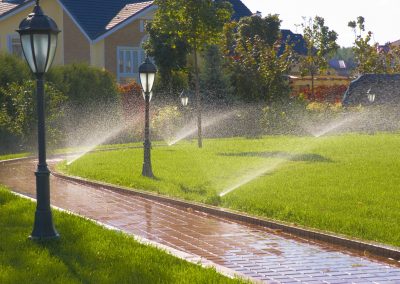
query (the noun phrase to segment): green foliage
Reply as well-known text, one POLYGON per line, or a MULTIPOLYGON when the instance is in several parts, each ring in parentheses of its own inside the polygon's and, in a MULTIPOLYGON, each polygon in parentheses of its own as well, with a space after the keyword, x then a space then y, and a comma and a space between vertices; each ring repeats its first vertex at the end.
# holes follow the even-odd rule
MULTIPOLYGON (((174 79, 174 72, 179 71, 187 70, 187 57, 191 51, 197 58, 197 52, 203 50, 209 46, 218 42, 224 24, 230 19, 232 10, 229 2, 223 1, 201 0, 157 0, 153 3, 159 6, 153 21, 148 27, 150 38, 146 46, 146 49, 149 55, 153 56, 159 68, 161 76, 161 85, 172 91, 173 89, 178 90, 172 86, 174 79)), ((195 73, 197 74, 198 70, 197 60, 195 63, 195 73)), ((195 80, 198 81, 197 75, 195 80)), ((175 73, 176 76, 180 73, 175 73)))
POLYGON ((286 76, 290 71, 294 62, 294 54, 291 46, 287 45, 283 54, 278 57, 278 52, 280 44, 280 21, 277 15, 269 15, 265 18, 257 17, 247 17, 243 18, 237 23, 231 23, 224 26, 224 37, 221 43, 223 45, 225 57, 229 62, 229 66, 231 74, 231 83, 233 86, 235 95, 246 102, 262 101, 269 104, 274 101, 281 100, 288 96, 289 92, 289 88, 286 76))
POLYGON ((303 36, 307 49, 307 55, 300 57, 300 68, 302 75, 309 74, 312 78, 312 95, 314 95, 314 76, 327 69, 328 67, 328 62, 327 60, 328 56, 333 54, 339 47, 336 42, 338 35, 335 31, 329 29, 325 24, 325 19, 316 15, 314 19, 310 18, 307 22, 306 18, 302 24, 303 30, 303 36))
MULTIPOLYGON (((16 82, 9 84, 5 87, 0 89, 0 93, 4 100, 3 104, 0 107, 0 126, 6 129, 11 133, 18 136, 24 145, 34 145, 37 123, 35 89, 36 83, 33 81, 27 80, 22 83, 16 83, 16 82)), ((49 82, 45 86, 46 122, 48 142, 51 144, 57 144, 59 138, 61 133, 57 126, 59 121, 63 116, 62 105, 67 98, 49 82)))
POLYGON ((204 96, 204 100, 209 104, 216 104, 227 103, 232 100, 232 90, 230 82, 230 77, 227 73, 229 72, 224 67, 225 63, 224 58, 218 46, 215 45, 211 46, 203 52, 204 62, 200 77, 201 81, 201 87, 203 91, 204 96))
POLYGON ((182 127, 183 123, 183 117, 177 106, 163 106, 165 107, 158 108, 152 118, 151 123, 154 135, 156 137, 167 139, 171 139, 176 132, 182 127))
MULTIPOLYGON (((149 39, 145 44, 145 49, 148 55, 154 58, 155 62, 159 69, 158 72, 160 78, 158 86, 162 86, 159 89, 166 88, 170 90, 176 86, 171 82, 174 77, 174 73, 178 70, 185 70, 187 63, 187 55, 189 51, 189 47, 188 44, 177 36, 176 31, 172 30, 168 33, 163 32, 154 26, 152 22, 147 25, 147 30, 149 33, 149 39)), ((159 17, 163 18, 166 16, 161 14, 159 17)))
POLYGON ((105 229, 91 221, 67 213, 54 210, 54 221, 62 237, 58 240, 47 242, 35 242, 27 238, 32 227, 35 208, 35 204, 11 194, 8 190, 0 185, 0 225, 1 229, 0 242, 0 283, 127 283, 247 283, 238 279, 231 279, 221 275, 211 268, 202 268, 201 266, 184 261, 154 247, 141 244, 132 237, 123 233, 105 229))
POLYGON ((253 44, 256 38, 262 41, 268 46, 273 46, 280 38, 280 27, 281 21, 278 14, 269 14, 267 17, 263 18, 259 16, 245 17, 240 20, 237 26, 237 36, 239 41, 241 41, 242 46, 245 46, 247 41, 249 41, 253 44))
POLYGON ((306 116, 306 101, 301 97, 290 97, 284 101, 280 101, 274 102, 268 106, 264 107, 262 110, 263 112, 261 116, 261 125, 263 128, 263 133, 274 135, 281 134, 288 135, 302 135, 307 134, 302 127, 301 123, 306 116))
MULTIPOLYGON (((17 83, 21 83, 26 80, 32 79, 33 75, 29 69, 28 65, 21 58, 8 54, 0 54, 0 87, 4 87, 8 84, 15 82, 17 83)), ((0 103, 2 102, 2 98, 0 96, 0 103)))
POLYGON ((283 54, 278 57, 278 44, 270 47, 263 42, 257 35, 252 41, 248 40, 244 46, 239 41, 235 50, 235 55, 231 57, 232 83, 234 84, 236 95, 246 101, 262 101, 268 104, 277 101, 286 99, 290 90, 286 76, 290 71, 294 62, 293 52, 291 46, 287 45, 283 54))
POLYGON ((197 149, 195 142, 182 142, 172 147, 154 147, 152 151, 153 170, 158 180, 141 177, 142 159, 131 159, 142 155, 142 149, 122 149, 117 151, 99 152, 86 155, 71 165, 62 167, 70 174, 176 197, 215 204, 249 213, 369 240, 400 246, 399 208, 400 204, 400 159, 400 134, 383 133, 374 135, 349 134, 345 135, 318 137, 271 136, 253 140, 240 138, 204 140, 204 149, 197 149), (252 178, 254 179, 217 200, 212 196, 252 178))
POLYGON ((68 97, 68 104, 74 106, 88 107, 101 104, 111 104, 117 102, 119 99, 119 95, 114 77, 110 73, 99 68, 89 66, 88 64, 82 63, 53 67, 47 76, 47 80, 55 85, 63 93, 68 97))
POLYGON ((359 16, 356 21, 349 21, 348 26, 354 30, 355 38, 353 49, 357 65, 355 71, 357 75, 370 73, 381 74, 391 74, 400 72, 400 47, 395 47, 388 45, 383 50, 379 51, 379 43, 371 43, 373 33, 369 30, 364 36, 365 28, 365 17, 359 16))

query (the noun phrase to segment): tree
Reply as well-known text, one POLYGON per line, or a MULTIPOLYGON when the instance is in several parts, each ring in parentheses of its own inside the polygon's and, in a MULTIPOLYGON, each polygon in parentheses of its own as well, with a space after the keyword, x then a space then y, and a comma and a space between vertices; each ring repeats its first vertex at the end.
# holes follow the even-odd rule
POLYGON ((373 33, 369 30, 364 37, 363 33, 365 32, 365 20, 363 16, 359 16, 356 21, 349 21, 348 26, 354 30, 355 38, 353 50, 357 64, 355 72, 358 74, 375 73, 379 72, 378 67, 379 56, 375 46, 371 44, 372 35, 373 33), (358 27, 358 32, 356 31, 358 27))
POLYGON ((224 27, 224 41, 225 55, 229 60, 232 73, 232 82, 235 89, 235 93, 242 99, 249 102, 254 101, 263 101, 270 105, 274 101, 283 99, 289 92, 289 88, 287 80, 287 75, 290 71, 294 62, 294 55, 291 45, 286 45, 286 49, 282 55, 278 57, 278 53, 281 42, 280 37, 280 21, 278 15, 269 15, 263 18, 257 16, 244 18, 240 20, 237 24, 229 24, 224 27))
POLYGON ((400 72, 400 47, 393 47, 387 44, 381 48, 378 43, 371 43, 373 33, 369 30, 364 36, 365 28, 365 17, 359 16, 356 21, 349 21, 348 26, 354 30, 355 38, 353 49, 357 65, 355 70, 356 74, 360 74, 373 73, 377 74, 392 73, 396 73, 400 72))
MULTIPOLYGON (((155 26, 150 22, 147 27, 147 31, 149 32, 149 40, 145 43, 144 47, 146 50, 148 55, 154 58, 155 62, 158 67, 159 78, 160 80, 157 88, 169 90, 170 94, 174 92, 176 87, 173 83, 176 79, 176 75, 182 73, 182 70, 185 70, 187 65, 187 56, 190 47, 186 41, 178 36, 177 31, 172 30, 168 33, 166 33, 155 26)), ((160 21, 165 21, 166 14, 160 14, 160 21)))
POLYGON ((243 46, 245 46, 248 39, 252 43, 254 42, 256 37, 263 42, 268 46, 273 46, 280 37, 280 27, 281 21, 277 14, 269 14, 267 17, 263 18, 260 16, 245 17, 241 19, 238 25, 238 30, 237 34, 238 38, 243 46))
POLYGON ((232 90, 230 82, 230 75, 224 67, 225 62, 221 51, 219 47, 215 45, 212 45, 203 52, 203 66, 201 74, 201 85, 202 89, 206 95, 205 100, 209 103, 228 103, 231 99, 232 90))
POLYGON ((304 21, 302 25, 303 31, 303 35, 307 48, 307 55, 300 57, 300 67, 302 75, 309 74, 311 77, 312 84, 311 89, 311 97, 314 98, 314 77, 322 71, 326 70, 328 66, 327 56, 333 54, 339 47, 336 41, 338 36, 336 32, 330 29, 325 24, 324 18, 317 16, 313 19, 309 17, 308 22, 304 17, 304 21))
POLYGON ((201 107, 198 55, 202 51, 207 47, 218 42, 219 37, 222 31, 224 24, 230 20, 232 12, 232 8, 230 3, 226 1, 200 0, 155 0, 154 3, 158 8, 153 21, 150 27, 150 32, 149 50, 152 51, 151 55, 155 56, 156 63, 163 62, 163 57, 167 57, 170 55, 158 51, 159 45, 153 44, 157 41, 153 38, 168 38, 167 49, 172 49, 182 46, 180 53, 176 57, 175 62, 169 62, 170 66, 176 66, 177 60, 182 58, 186 51, 190 51, 194 61, 194 76, 198 123, 198 147, 202 147, 201 107))
POLYGON ((293 65, 294 61, 293 51, 290 45, 286 45, 286 49, 282 55, 278 57, 279 43, 273 46, 266 45, 265 42, 256 36, 253 41, 248 40, 244 46, 240 42, 235 50, 235 55, 231 60, 231 64, 233 75, 234 86, 237 94, 243 99, 248 102, 255 101, 262 101, 270 105, 270 103, 285 99, 289 93, 289 87, 287 79, 287 75, 290 71, 293 65))

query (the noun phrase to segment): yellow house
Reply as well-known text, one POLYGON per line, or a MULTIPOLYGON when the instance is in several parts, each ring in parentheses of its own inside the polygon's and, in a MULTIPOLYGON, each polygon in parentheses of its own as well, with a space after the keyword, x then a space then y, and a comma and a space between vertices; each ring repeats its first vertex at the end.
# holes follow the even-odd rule
MULTIPOLYGON (((156 8, 152 1, 134 0, 41 0, 40 4, 45 14, 54 19, 61 31, 58 40, 58 45, 53 65, 60 65, 69 64, 75 62, 86 62, 93 66, 99 67, 109 71, 114 74, 119 82, 132 78, 138 78, 138 67, 144 60, 145 53, 142 46, 147 37, 145 30, 145 24, 153 18, 156 8)), ((19 37, 16 31, 21 21, 32 11, 35 4, 35 0, 0 0, 0 51, 12 53, 22 56, 22 52, 19 37)), ((250 10, 239 0, 229 0, 234 8, 234 20, 251 14, 250 10)))
MULTIPOLYGON (((144 59, 144 52, 142 45, 147 37, 145 30, 145 23, 153 18, 156 7, 152 5, 153 1, 113 0, 41 0, 40 4, 45 14, 53 18, 62 32, 59 34, 57 49, 53 65, 62 65, 77 62, 86 62, 93 66, 105 69, 113 73, 119 81, 138 77, 138 67, 144 59)), ((22 56, 22 50, 17 29, 21 21, 32 11, 35 1, 31 0, 0 0, 0 51, 7 52, 22 56)))

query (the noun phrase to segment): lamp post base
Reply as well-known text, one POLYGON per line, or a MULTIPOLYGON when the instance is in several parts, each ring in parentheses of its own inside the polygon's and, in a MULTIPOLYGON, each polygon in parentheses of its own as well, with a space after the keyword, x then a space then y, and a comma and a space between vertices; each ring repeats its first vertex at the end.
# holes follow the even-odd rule
POLYGON ((35 218, 34 227, 32 232, 29 238, 33 240, 41 240, 58 239, 59 235, 54 226, 52 220, 52 214, 50 210, 43 211, 39 210, 38 209, 35 213, 35 218))
POLYGON ((143 164, 142 175, 142 176, 151 177, 149 178, 154 178, 154 176, 152 172, 151 166, 149 166, 145 164, 143 164))
POLYGON ((151 145, 150 141, 146 140, 144 144, 144 159, 142 171, 142 176, 153 178, 154 178, 153 171, 152 173, 151 156, 151 145))
POLYGON ((50 183, 49 179, 50 173, 45 163, 43 163, 38 165, 38 169, 35 173, 36 177, 37 203, 33 230, 31 234, 30 239, 37 240, 42 240, 54 239, 59 237, 59 235, 55 228, 53 223, 51 210, 50 203, 50 183))

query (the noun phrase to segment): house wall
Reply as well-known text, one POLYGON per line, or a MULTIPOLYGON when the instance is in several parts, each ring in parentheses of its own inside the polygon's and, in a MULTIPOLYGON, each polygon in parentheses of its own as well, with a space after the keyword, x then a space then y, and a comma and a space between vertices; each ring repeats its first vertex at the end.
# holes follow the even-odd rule
POLYGON ((104 69, 105 69, 105 42, 106 41, 102 40, 98 42, 90 45, 90 65, 104 69))
MULTIPOLYGON (((9 52, 8 41, 9 35, 17 34, 16 30, 18 29, 20 23, 33 10, 33 5, 28 7, 22 11, 18 13, 7 16, 0 20, 0 51, 5 52, 9 52)), ((57 23, 58 27, 62 32, 64 31, 63 20, 63 12, 60 6, 57 1, 51 0, 43 0, 39 3, 45 14, 49 16, 57 23)), ((58 36, 58 43, 53 65, 58 65, 63 64, 63 38, 62 34, 58 36)))
MULTIPOLYGON (((144 19, 138 19, 120 29, 115 32, 104 39, 105 64, 105 68, 116 76, 117 76, 117 58, 118 60, 117 51, 118 47, 140 47, 143 39, 147 34, 143 29, 141 32, 141 22, 144 19)), ((146 19, 151 19, 153 13, 149 13, 146 17, 146 19)))
POLYGON ((64 31, 63 35, 64 39, 64 64, 70 64, 76 62, 82 62, 91 63, 91 59, 90 52, 91 49, 89 41, 86 37, 77 26, 65 11, 63 14, 63 19, 64 31))

